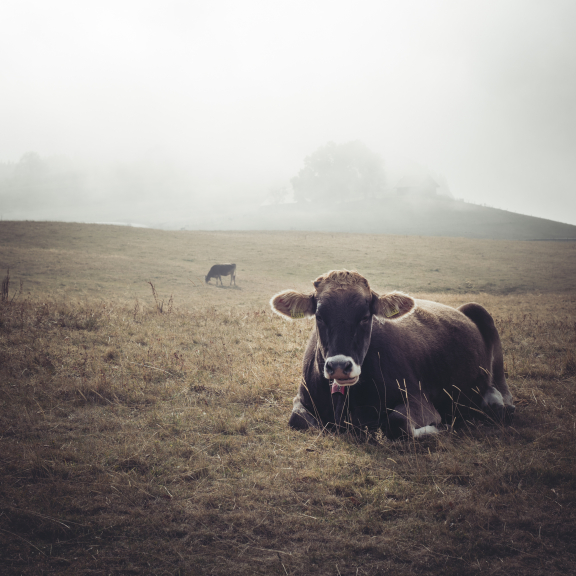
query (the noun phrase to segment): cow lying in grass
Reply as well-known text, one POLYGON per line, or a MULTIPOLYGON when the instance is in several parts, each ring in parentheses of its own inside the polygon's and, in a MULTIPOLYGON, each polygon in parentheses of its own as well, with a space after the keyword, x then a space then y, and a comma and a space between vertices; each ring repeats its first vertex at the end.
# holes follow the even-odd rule
POLYGON ((290 427, 300 429, 350 425, 361 428, 383 429, 390 438, 406 435, 415 437, 436 433, 441 422, 453 423, 455 418, 482 411, 498 422, 509 422, 515 409, 504 375, 502 351, 499 335, 490 314, 479 304, 469 303, 456 309, 434 302, 414 299, 406 294, 394 292, 380 296, 371 290, 367 280, 358 273, 344 270, 328 272, 314 281, 314 291, 308 294, 287 290, 277 294, 269 301, 274 312, 289 318, 315 317, 315 324, 304 355, 302 379, 289 422, 290 427))

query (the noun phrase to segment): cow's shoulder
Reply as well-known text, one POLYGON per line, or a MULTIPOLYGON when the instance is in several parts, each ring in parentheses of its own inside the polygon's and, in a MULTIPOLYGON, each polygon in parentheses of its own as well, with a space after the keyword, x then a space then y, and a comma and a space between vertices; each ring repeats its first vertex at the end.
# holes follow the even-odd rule
POLYGON ((431 316, 449 321, 452 319, 460 319, 461 313, 455 308, 438 302, 421 299, 415 299, 416 307, 415 312, 419 312, 422 317, 431 316))
POLYGON ((460 310, 440 303, 427 300, 416 299, 413 313, 394 322, 374 323, 373 337, 377 348, 392 347, 395 354, 402 352, 412 357, 422 354, 427 354, 432 350, 437 350, 447 346, 451 346, 458 341, 463 346, 476 346, 482 343, 482 337, 477 325, 474 321, 460 310))
MULTIPOLYGON (((415 299, 415 306, 411 314, 401 318, 394 322, 393 325, 407 332, 417 330, 436 329, 440 326, 459 325, 471 326, 472 324, 469 318, 459 310, 447 305, 429 300, 415 299)), ((392 323, 386 323, 387 326, 392 323)))

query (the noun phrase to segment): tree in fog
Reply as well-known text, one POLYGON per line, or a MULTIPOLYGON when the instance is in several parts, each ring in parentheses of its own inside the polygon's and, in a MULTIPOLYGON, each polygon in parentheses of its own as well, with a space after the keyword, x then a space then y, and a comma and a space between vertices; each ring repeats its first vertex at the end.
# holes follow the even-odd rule
POLYGON ((287 186, 278 186, 270 188, 268 194, 267 199, 270 204, 280 204, 285 203, 290 196, 290 191, 287 186))
POLYGON ((42 189, 45 179, 47 171, 45 164, 36 152, 26 152, 16 164, 3 164, 0 172, 2 177, 0 180, 0 196, 2 203, 8 206, 14 203, 28 203, 35 200, 42 189))
POLYGON ((311 155, 305 158, 303 167, 297 175, 291 181, 294 191, 295 201, 316 201, 321 202, 338 201, 361 198, 369 198, 379 195, 384 189, 386 182, 384 167, 384 163, 381 157, 369 149, 358 140, 340 145, 330 142, 317 150, 311 155))
POLYGON ((78 203, 82 201, 81 195, 83 191, 83 175, 65 157, 42 158, 37 152, 26 152, 17 163, 5 164, 0 164, 0 205, 7 210, 27 209, 50 206, 69 205, 74 202, 78 203))

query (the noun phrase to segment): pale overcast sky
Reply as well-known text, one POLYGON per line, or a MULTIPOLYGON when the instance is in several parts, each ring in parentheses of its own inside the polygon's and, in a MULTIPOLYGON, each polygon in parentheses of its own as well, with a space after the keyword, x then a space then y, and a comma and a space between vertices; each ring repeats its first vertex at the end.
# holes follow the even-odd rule
POLYGON ((576 2, 572 0, 440 0, 316 1, 234 0, 188 1, 112 0, 3 0, 0 16, 0 161, 16 161, 27 151, 102 161, 166 157, 181 163, 200 180, 216 179, 227 189, 274 185, 288 180, 302 167, 303 158, 328 141, 340 143, 358 139, 382 155, 389 164, 408 158, 446 176, 454 196, 479 203, 576 224, 576 2))

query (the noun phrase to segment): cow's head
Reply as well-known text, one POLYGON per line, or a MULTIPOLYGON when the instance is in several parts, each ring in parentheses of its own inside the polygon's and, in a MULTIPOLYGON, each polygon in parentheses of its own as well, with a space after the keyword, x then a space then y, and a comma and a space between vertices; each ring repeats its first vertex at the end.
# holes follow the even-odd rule
POLYGON ((414 300, 409 296, 399 292, 394 292, 381 296, 372 291, 366 279, 358 273, 344 270, 328 272, 313 281, 314 291, 308 294, 287 290, 274 295, 270 302, 273 311, 291 319, 315 317, 318 340, 321 352, 325 362, 323 375, 330 380, 336 380, 340 385, 349 386, 357 384, 361 371, 361 367, 369 347, 374 315, 381 321, 399 319, 412 311, 415 305, 414 300))

